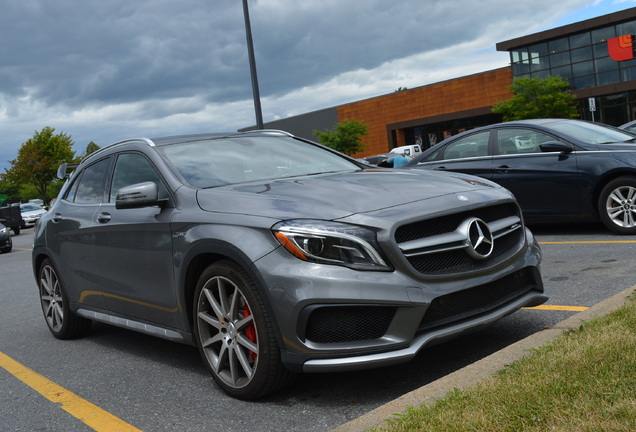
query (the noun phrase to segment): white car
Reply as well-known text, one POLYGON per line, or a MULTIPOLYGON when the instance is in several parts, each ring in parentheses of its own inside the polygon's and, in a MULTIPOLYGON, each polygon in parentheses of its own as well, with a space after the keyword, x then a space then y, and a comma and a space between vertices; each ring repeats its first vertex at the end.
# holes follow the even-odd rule
POLYGON ((22 228, 31 227, 35 226, 35 225, 41 217, 43 215, 48 211, 39 205, 31 203, 20 204, 20 208, 22 220, 22 228))

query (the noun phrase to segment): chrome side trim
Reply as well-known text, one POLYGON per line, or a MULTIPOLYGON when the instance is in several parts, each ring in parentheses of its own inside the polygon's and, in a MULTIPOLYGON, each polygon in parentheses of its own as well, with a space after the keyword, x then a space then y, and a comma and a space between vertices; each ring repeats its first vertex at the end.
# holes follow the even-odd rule
POLYGON ((79 308, 75 313, 79 316, 108 324, 113 325, 156 336, 175 341, 184 341, 183 335, 175 331, 144 323, 123 318, 107 314, 79 308))

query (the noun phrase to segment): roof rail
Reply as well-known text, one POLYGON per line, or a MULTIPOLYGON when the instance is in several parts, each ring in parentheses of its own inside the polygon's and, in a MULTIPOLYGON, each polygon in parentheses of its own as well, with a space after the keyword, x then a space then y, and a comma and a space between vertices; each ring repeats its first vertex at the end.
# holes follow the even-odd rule
POLYGON ((288 132, 282 130, 272 129, 253 129, 255 130, 243 131, 237 132, 236 135, 248 134, 257 133, 261 133, 278 134, 293 137, 294 135, 288 132))

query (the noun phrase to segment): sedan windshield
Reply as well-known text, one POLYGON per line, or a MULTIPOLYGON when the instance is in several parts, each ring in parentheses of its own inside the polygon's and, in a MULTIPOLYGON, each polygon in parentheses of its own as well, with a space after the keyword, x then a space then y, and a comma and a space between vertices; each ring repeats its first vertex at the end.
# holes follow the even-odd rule
POLYGON ((360 169, 357 165, 344 157, 314 145, 286 136, 231 136, 222 138, 191 142, 163 147, 162 151, 165 156, 188 182, 195 187, 206 188, 247 182, 269 180, 330 172, 354 171, 360 169))
POLYGON ((41 210, 42 208, 43 207, 33 204, 21 204, 20 206, 20 210, 24 212, 27 211, 41 210))
POLYGON ((565 121, 552 123, 549 126, 554 130, 579 141, 591 144, 602 144, 623 142, 631 140, 635 138, 634 134, 613 127, 580 121, 565 121))

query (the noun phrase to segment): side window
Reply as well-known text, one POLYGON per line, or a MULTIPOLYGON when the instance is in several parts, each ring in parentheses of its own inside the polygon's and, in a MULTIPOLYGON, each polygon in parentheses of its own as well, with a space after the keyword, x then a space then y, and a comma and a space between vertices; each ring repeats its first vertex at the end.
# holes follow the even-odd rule
POLYGON ((69 191, 64 199, 68 201, 80 204, 98 204, 103 202, 105 188, 106 178, 110 165, 111 159, 104 159, 85 168, 69 191))
POLYGON ((116 163, 110 190, 110 202, 115 203, 117 192, 120 188, 143 182, 153 182, 158 185, 159 196, 166 196, 166 190, 160 176, 152 164, 145 157, 140 154, 132 153, 125 153, 118 156, 116 163))
POLYGON ((489 131, 484 131, 461 138, 445 146, 444 151, 443 159, 447 160, 450 159, 457 159, 473 157, 486 156, 488 155, 488 144, 490 133, 489 131))
POLYGON ((517 128, 505 128, 498 130, 498 148, 499 154, 512 154, 533 153, 540 152, 539 145, 545 142, 558 140, 555 137, 539 131, 531 129, 517 128))

